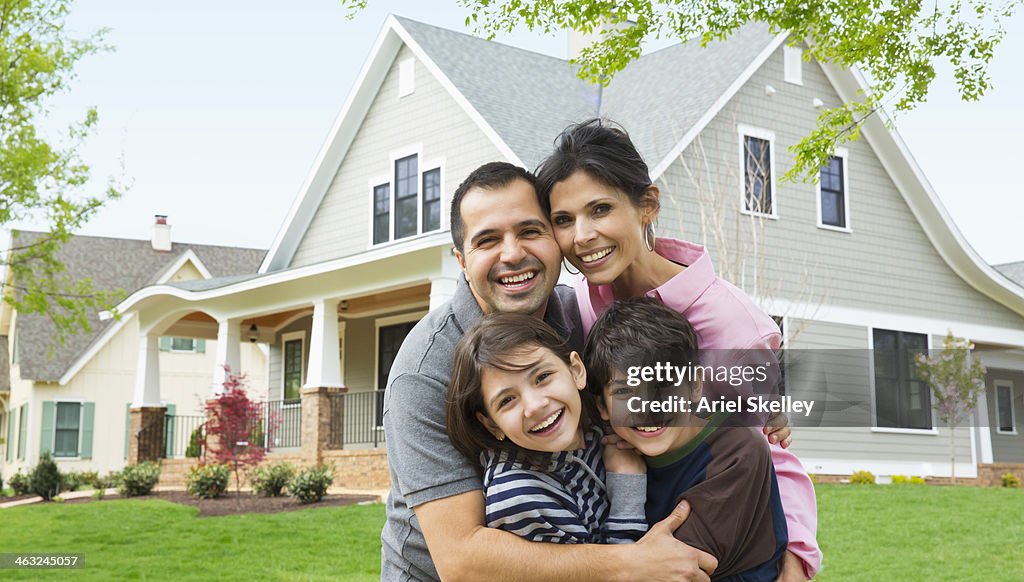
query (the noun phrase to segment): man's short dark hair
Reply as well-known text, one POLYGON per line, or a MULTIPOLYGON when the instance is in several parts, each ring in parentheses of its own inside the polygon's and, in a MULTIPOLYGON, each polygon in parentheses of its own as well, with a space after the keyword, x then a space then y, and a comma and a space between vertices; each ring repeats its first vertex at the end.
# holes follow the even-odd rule
POLYGON ((453 242, 456 249, 462 253, 465 233, 461 213, 461 203, 467 192, 474 188, 479 188, 485 190, 492 190, 506 186, 518 179, 524 180, 536 189, 536 179, 532 173, 525 169, 506 162, 489 162, 475 169, 457 188, 452 198, 450 214, 450 228, 453 242))
POLYGON ((636 366, 650 366, 662 361, 685 363, 696 360, 698 341, 695 330, 686 318, 657 299, 648 297, 618 300, 597 320, 587 339, 585 349, 585 363, 588 374, 587 390, 599 399, 603 396, 604 389, 616 371, 626 372, 628 368, 636 366))

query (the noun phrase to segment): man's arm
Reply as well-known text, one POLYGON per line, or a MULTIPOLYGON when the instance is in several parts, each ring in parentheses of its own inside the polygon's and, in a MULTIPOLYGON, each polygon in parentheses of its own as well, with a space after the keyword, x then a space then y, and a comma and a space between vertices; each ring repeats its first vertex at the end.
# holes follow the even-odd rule
POLYGON ((709 582, 708 572, 713 572, 718 563, 716 559, 675 539, 671 533, 684 522, 689 513, 689 504, 680 504, 667 519, 654 525, 640 541, 631 545, 571 545, 531 542, 510 533, 484 526, 484 499, 481 491, 473 491, 418 505, 414 510, 440 577, 445 580, 558 580, 566 582, 593 580, 597 577, 608 580, 679 580, 709 582))

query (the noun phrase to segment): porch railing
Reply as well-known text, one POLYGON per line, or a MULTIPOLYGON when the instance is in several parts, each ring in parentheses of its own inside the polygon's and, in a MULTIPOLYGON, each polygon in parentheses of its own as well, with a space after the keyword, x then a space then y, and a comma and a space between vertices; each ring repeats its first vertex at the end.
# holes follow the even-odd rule
POLYGON ((204 452, 202 444, 207 420, 206 416, 166 415, 165 420, 165 458, 202 457, 204 452))
POLYGON ((268 449, 291 448, 301 446, 301 432, 302 412, 301 399, 270 401, 263 403, 263 419, 265 439, 265 445, 268 449))
POLYGON ((384 390, 374 390, 333 394, 329 395, 330 409, 330 425, 328 433, 328 442, 335 447, 353 444, 380 446, 385 442, 382 424, 384 390))

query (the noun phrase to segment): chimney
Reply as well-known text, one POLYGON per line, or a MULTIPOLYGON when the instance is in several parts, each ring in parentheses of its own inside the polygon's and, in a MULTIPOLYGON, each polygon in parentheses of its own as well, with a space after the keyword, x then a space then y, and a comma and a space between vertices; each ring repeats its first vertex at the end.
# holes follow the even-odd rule
POLYGON ((167 215, 155 215, 155 222, 152 231, 152 246, 154 250, 159 251, 167 252, 171 251, 172 246, 170 234, 171 227, 167 223, 167 215))
POLYGON ((602 39, 607 31, 617 29, 623 29, 631 27, 636 23, 629 20, 623 20, 616 24, 606 22, 596 25, 590 33, 583 33, 574 29, 568 29, 568 59, 576 59, 580 57, 583 50, 589 47, 602 39))

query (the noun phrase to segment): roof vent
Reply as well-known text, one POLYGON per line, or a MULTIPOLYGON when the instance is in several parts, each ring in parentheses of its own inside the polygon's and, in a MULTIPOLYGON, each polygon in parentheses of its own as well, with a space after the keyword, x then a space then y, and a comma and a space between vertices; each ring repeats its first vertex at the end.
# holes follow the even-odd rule
POLYGON ((172 246, 170 232, 171 227, 167 222, 167 215, 155 215, 155 222, 153 225, 151 242, 154 250, 158 251, 167 252, 171 251, 172 246))

